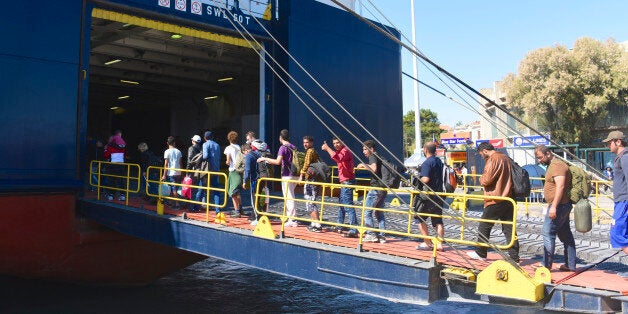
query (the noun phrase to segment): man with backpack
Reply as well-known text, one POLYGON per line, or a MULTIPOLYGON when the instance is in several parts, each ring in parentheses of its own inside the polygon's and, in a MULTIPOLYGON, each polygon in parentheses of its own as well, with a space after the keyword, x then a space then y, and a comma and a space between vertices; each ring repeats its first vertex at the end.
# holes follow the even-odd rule
POLYGON ((260 152, 252 149, 251 143, 246 143, 241 146, 242 152, 245 156, 243 177, 242 178, 242 189, 245 190, 247 189, 247 182, 249 182, 250 190, 250 199, 254 214, 254 219, 251 223, 251 225, 256 225, 258 218, 257 211, 255 205, 255 196, 259 175, 257 159, 262 157, 260 152))
POLYGON ((366 209, 364 213, 364 223, 366 227, 373 228, 374 224, 373 219, 373 213, 378 222, 378 229, 383 230, 378 234, 369 230, 363 240, 365 242, 376 242, 385 243, 386 241, 384 230, 385 230, 385 216, 383 211, 373 210, 373 208, 383 208, 385 199, 387 194, 387 188, 397 188, 394 186, 388 186, 383 180, 382 170, 383 160, 376 156, 376 148, 374 140, 368 140, 363 143, 363 153, 368 160, 368 163, 361 163, 356 168, 369 170, 371 174, 370 186, 376 189, 370 189, 364 198, 366 209))
MULTIPOLYGON (((207 130, 204 134, 205 141, 202 146, 202 152, 201 171, 218 172, 220 171, 220 147, 213 139, 213 133, 207 130)), ((215 212, 220 214, 220 207, 217 206, 221 204, 220 197, 220 192, 212 191, 207 195, 207 188, 199 188, 194 199, 199 202, 204 202, 204 198, 207 197, 215 203, 215 212)), ((220 184, 218 175, 210 175, 210 186, 214 188, 218 188, 220 184)), ((207 187, 208 174, 202 172, 199 176, 201 180, 199 186, 207 187)))
POLYGON ((576 254, 575 241, 570 226, 570 214, 572 210, 572 204, 570 198, 570 191, 572 187, 572 175, 567 164, 558 158, 555 158, 552 152, 544 145, 538 145, 534 151, 538 162, 547 166, 545 177, 544 194, 546 200, 548 204, 548 208, 543 211, 545 218, 542 231, 544 240, 544 253, 542 266, 551 269, 553 264, 555 249, 555 245, 556 235, 563 242, 564 248, 564 257, 565 263, 558 268, 564 271, 575 271, 576 267, 576 254))
MULTIPOLYGON (((432 142, 426 142, 423 147, 423 152, 426 159, 421 165, 419 179, 422 184, 427 186, 429 191, 436 192, 443 192, 443 162, 436 155, 436 144, 432 142)), ((438 217, 430 216, 431 224, 436 230, 436 234, 441 240, 444 236, 444 230, 443 221, 441 217, 442 213, 443 199, 437 195, 431 195, 422 201, 422 205, 418 211, 418 214, 425 214, 439 215, 438 217)), ((429 236, 428 228, 425 220, 419 215, 417 221, 418 226, 420 233, 424 236, 429 236)), ((433 247, 432 240, 426 239, 416 248, 420 250, 431 250, 433 247)), ((437 244, 437 250, 442 251, 443 249, 441 244, 437 244)))
MULTIPOLYGON (((512 197, 512 190, 513 184, 511 174, 511 169, 510 160, 508 156, 500 152, 495 151, 493 145, 487 142, 483 142, 479 144, 477 149, 479 154, 486 162, 483 173, 479 180, 484 189, 484 195, 489 197, 484 199, 484 209, 481 219, 490 220, 499 220, 512 223, 514 215, 514 208, 512 203, 508 201, 492 199, 491 196, 506 197, 512 197)), ((478 226, 478 231, 477 242, 488 243, 494 223, 481 221, 478 226)), ((476 247, 474 251, 466 252, 470 258, 480 260, 486 258, 488 249, 487 247, 476 247)), ((519 262, 519 245, 516 234, 514 234, 515 240, 513 245, 508 251, 509 256, 513 259, 514 262, 519 262)), ((502 231, 506 239, 506 243, 510 243, 513 236, 513 224, 502 223, 502 231)))
POLYGON ((319 221, 320 219, 318 208, 314 202, 318 191, 318 186, 313 184, 308 184, 307 182, 313 182, 316 178, 312 175, 309 174, 308 170, 311 164, 321 161, 320 160, 319 156, 313 147, 314 143, 314 137, 307 135, 303 137, 303 146, 305 150, 305 154, 303 166, 300 172, 299 181, 305 180, 304 191, 304 199, 309 200, 306 203, 306 208, 310 213, 310 217, 313 221, 307 228, 308 231, 313 232, 322 232, 322 227, 319 221))
POLYGON ((226 164, 229 168, 228 181, 228 193, 232 200, 234 208, 232 215, 235 218, 239 218, 243 215, 242 204, 240 193, 242 184, 242 175, 237 166, 242 163, 241 148, 236 142, 238 137, 238 133, 234 131, 230 131, 227 136, 227 140, 231 144, 224 149, 224 153, 226 156, 226 164))
POLYGON ((613 194, 615 205, 614 204, 613 221, 610 232, 610 240, 613 248, 621 248, 625 254, 628 254, 628 163, 628 152, 626 149, 626 140, 622 131, 612 131, 603 141, 611 152, 617 155, 613 162, 614 166, 613 173, 613 194))
POLYGON ((152 194, 157 194, 157 183, 150 183, 146 181, 148 180, 155 181, 159 180, 159 170, 148 173, 148 167, 152 166, 157 167, 161 167, 162 159, 155 155, 153 152, 149 151, 148 145, 144 142, 138 143, 138 151, 140 151, 140 163, 139 163, 141 170, 141 187, 140 191, 143 195, 144 200, 151 202, 156 202, 156 200, 148 196, 146 192, 150 192, 152 194))
MULTIPOLYGON (((258 158, 257 162, 266 162, 275 165, 281 165, 282 190, 283 196, 286 201, 287 217, 296 217, 296 211, 294 199, 295 198, 294 191, 296 186, 296 182, 288 182, 291 181, 296 181, 298 178, 298 172, 294 173, 292 172, 291 167, 293 160, 293 152, 297 148, 289 142, 289 133, 287 129, 284 129, 280 131, 279 141, 281 145, 278 151, 277 157, 274 159, 267 157, 262 157, 258 158)), ((286 226, 293 227, 297 227, 298 225, 296 221, 290 218, 285 224, 286 226)))
MULTIPOLYGON (((201 163, 202 157, 202 144, 201 146, 202 138, 198 135, 194 135, 191 139, 191 145, 188 149, 186 170, 200 170, 201 163)), ((198 204, 193 204, 191 210, 193 212, 198 210, 199 206, 198 204)), ((196 196, 197 192, 197 189, 192 189, 191 194, 196 196)), ((195 180, 197 181, 193 183, 200 185, 200 180, 195 180)), ((185 176, 189 176, 191 175, 188 171, 185 176)))

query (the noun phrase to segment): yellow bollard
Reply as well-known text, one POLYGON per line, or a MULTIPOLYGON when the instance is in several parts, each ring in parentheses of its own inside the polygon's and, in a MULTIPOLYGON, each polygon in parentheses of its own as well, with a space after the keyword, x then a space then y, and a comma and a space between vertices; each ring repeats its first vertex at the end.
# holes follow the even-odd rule
POLYGON ((161 199, 159 199, 157 203, 157 212, 159 215, 163 215, 164 213, 164 207, 163 200, 161 199))

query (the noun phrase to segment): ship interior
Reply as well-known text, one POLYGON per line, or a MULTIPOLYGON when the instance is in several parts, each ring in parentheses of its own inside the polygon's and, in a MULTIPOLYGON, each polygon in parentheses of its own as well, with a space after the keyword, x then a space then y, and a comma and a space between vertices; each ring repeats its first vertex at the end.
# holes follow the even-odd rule
MULTIPOLYGON (((105 141, 114 130, 121 129, 127 144, 127 154, 132 161, 137 154, 137 143, 146 142, 150 150, 159 155, 167 148, 166 138, 171 135, 177 137, 177 146, 185 153, 194 133, 202 137, 205 130, 211 130, 216 141, 223 147, 227 144, 226 135, 231 129, 239 132, 241 142, 247 130, 258 130, 260 109, 260 58, 252 48, 180 34, 93 16, 91 25, 88 79, 88 101, 87 136, 105 141)), ((209 35, 220 38, 212 31, 209 35)))

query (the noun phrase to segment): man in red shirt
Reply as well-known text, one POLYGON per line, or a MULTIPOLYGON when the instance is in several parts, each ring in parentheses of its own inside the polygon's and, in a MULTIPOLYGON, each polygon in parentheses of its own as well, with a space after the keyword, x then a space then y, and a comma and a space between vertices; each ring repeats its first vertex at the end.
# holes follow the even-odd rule
MULTIPOLYGON (((328 145, 326 140, 322 146, 321 149, 327 152, 330 156, 338 165, 338 175, 340 184, 345 185, 355 185, 354 163, 352 154, 338 138, 333 138, 333 144, 335 151, 330 147, 328 145)), ((337 223, 344 224, 345 212, 347 213, 350 225, 357 225, 357 218, 355 208, 349 207, 339 206, 337 223)), ((339 203, 346 205, 353 205, 353 188, 344 187, 340 189, 339 203)), ((352 229, 344 236, 349 237, 357 237, 357 229, 352 229)), ((336 231, 342 232, 341 228, 336 231)))

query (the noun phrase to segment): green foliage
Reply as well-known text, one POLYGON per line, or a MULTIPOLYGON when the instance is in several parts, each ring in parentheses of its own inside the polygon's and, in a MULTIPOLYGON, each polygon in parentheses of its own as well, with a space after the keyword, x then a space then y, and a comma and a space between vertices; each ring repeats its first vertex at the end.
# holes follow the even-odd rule
MULTIPOLYGON (((429 109, 420 109, 421 133, 421 137, 423 141, 431 140, 433 135, 438 141, 441 131, 439 127, 440 125, 437 114, 429 109)), ((413 109, 403 116, 403 127, 404 139, 406 155, 410 155, 414 152, 415 146, 415 113, 413 109)))
POLYGON ((517 76, 511 74, 504 79, 504 85, 509 105, 514 112, 521 113, 528 122, 536 120, 540 129, 548 131, 554 139, 567 143, 589 144, 592 140, 591 135, 596 123, 606 116, 609 103, 627 105, 628 79, 628 54, 622 47, 612 40, 602 42, 589 38, 579 38, 571 50, 563 46, 541 48, 531 52, 520 62, 517 76))

